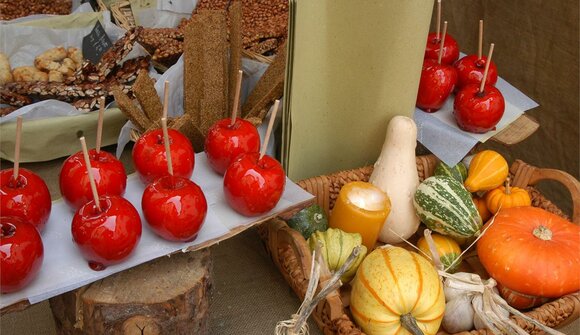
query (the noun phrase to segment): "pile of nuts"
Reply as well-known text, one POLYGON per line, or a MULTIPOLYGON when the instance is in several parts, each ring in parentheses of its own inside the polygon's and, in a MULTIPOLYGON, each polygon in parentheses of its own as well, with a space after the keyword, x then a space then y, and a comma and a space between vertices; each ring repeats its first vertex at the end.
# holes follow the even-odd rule
MULTIPOLYGON (((269 55, 276 54, 279 48, 284 42, 287 36, 288 12, 288 3, 284 0, 272 0, 268 1, 258 0, 241 0, 242 4, 242 47, 246 50, 262 55, 269 55)), ((183 53, 183 30, 192 19, 183 19, 177 28, 145 28, 139 36, 138 41, 152 56, 152 60, 158 64, 167 67, 173 65, 183 53)), ((194 16, 201 10, 227 10, 232 0, 200 0, 193 15, 194 16)))
MULTIPOLYGON (((129 31, 108 50, 104 53, 99 63, 95 65, 91 64, 88 60, 84 60, 78 48, 70 48, 58 47, 48 50, 35 58, 34 66, 17 67, 12 72, 7 57, 0 53, 0 103, 9 105, 13 107, 21 107, 39 100, 56 99, 70 103, 79 110, 87 112, 95 108, 99 97, 111 97, 113 88, 118 88, 126 94, 130 94, 131 84, 136 78, 141 69, 149 69, 149 56, 139 57, 122 62, 131 50, 142 28, 137 28, 129 31)), ((12 111, 14 108, 2 107, 0 111, 0 116, 12 111)))
MULTIPOLYGON (((267 1, 255 0, 241 0, 242 4, 242 29, 243 49, 264 55, 274 54, 287 38, 288 12, 288 1, 284 0, 271 0, 267 1)), ((226 9, 231 0, 201 0, 197 3, 196 10, 221 10, 226 9)), ((183 21, 182 24, 187 24, 183 21)))
POLYGON ((44 14, 63 15, 70 14, 72 10, 72 0, 0 0, 0 20, 11 20, 17 18, 35 14, 44 14))
POLYGON ((173 28, 146 28, 139 34, 138 41, 152 56, 152 60, 158 64, 167 67, 171 66, 176 62, 183 52, 183 34, 181 30, 173 28))

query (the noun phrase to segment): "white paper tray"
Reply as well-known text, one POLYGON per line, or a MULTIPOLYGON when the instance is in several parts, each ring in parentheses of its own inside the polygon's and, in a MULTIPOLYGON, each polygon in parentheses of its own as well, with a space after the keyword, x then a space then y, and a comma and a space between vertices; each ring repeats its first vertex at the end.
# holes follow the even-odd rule
MULTIPOLYGON (((476 134, 464 131, 457 126, 453 113, 453 105, 455 94, 451 94, 441 109, 433 113, 427 113, 417 108, 415 109, 414 118, 418 128, 418 141, 422 144, 440 159, 448 165, 453 166, 463 159, 478 142, 484 143, 489 139, 497 134, 517 119, 525 112, 540 105, 534 101, 502 78, 498 76, 498 80, 495 86, 500 90, 505 100, 505 109, 503 117, 497 125, 495 130, 489 131, 483 134, 476 134)), ((466 56, 462 53, 460 57, 466 56)))
POLYGON ((238 214, 228 206, 223 195, 222 185, 223 177, 213 172, 207 163, 205 153, 198 153, 196 157, 194 172, 191 179, 201 187, 207 199, 208 210, 205 222, 194 242, 184 243, 166 241, 154 234, 148 227, 141 210, 141 198, 145 187, 135 173, 128 177, 125 196, 135 207, 141 216, 143 227, 142 237, 134 253, 122 263, 111 266, 102 271, 94 271, 89 268, 86 261, 72 241, 71 228, 73 213, 63 200, 53 201, 51 214, 42 236, 44 244, 44 260, 39 274, 31 284, 19 292, 0 295, 0 310, 17 303, 34 304, 58 295, 75 289, 113 274, 157 258, 182 250, 194 250, 207 247, 233 236, 258 223, 294 208, 303 206, 312 201, 314 197, 287 178, 284 192, 277 206, 270 212, 262 216, 249 218, 238 214))

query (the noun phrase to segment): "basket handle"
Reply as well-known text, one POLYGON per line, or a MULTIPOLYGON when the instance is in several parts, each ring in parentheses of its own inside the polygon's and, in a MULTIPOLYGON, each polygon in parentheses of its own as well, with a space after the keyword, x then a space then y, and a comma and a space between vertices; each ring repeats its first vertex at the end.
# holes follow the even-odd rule
MULTIPOLYGON (((282 220, 275 218, 267 222, 269 234, 269 241, 268 243, 272 258, 275 264, 281 269, 283 268, 280 262, 279 250, 278 247, 283 244, 287 244, 292 248, 295 255, 296 256, 302 271, 306 279, 309 279, 311 263, 311 252, 303 236, 298 232, 288 227, 286 223, 282 220)), ((303 299, 304 291, 301 298, 303 299)))
POLYGON ((567 188, 572 198, 573 206, 573 217, 572 221, 576 224, 580 224, 580 182, 571 175, 563 171, 555 169, 539 168, 530 165, 520 160, 516 160, 511 167, 510 171, 514 176, 513 185, 519 187, 524 187, 537 184, 540 180, 554 180, 559 182, 567 188))

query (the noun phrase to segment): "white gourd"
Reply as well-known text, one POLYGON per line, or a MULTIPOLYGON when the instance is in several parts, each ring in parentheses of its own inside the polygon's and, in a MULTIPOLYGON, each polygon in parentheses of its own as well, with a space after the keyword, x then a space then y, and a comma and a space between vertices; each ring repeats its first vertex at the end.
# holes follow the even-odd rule
POLYGON ((459 332, 472 330, 474 325, 474 311, 471 302, 471 297, 465 294, 463 294, 447 302, 444 317, 442 323, 443 328, 449 333, 454 334, 459 332))
POLYGON ((401 237, 407 239, 417 231, 420 221, 414 209, 413 198, 419 183, 415 154, 417 131, 416 125, 412 119, 404 116, 394 116, 388 124, 385 141, 379 157, 375 164, 374 169, 369 181, 387 194, 391 201, 391 210, 379 235, 379 240, 385 243, 401 243, 401 237))

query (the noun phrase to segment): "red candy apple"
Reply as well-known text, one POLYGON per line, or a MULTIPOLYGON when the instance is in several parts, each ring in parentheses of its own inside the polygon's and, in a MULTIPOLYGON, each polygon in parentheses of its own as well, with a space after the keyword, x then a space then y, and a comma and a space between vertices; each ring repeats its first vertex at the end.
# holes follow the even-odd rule
MULTIPOLYGON (((442 64, 452 65, 459 57, 459 48, 458 44, 454 38, 450 34, 445 34, 445 38, 444 42, 442 59, 441 60, 442 64)), ((428 36, 424 59, 431 59, 438 60, 441 40, 442 34, 439 34, 439 39, 436 33, 430 33, 428 36)))
POLYGON ((35 226, 18 217, 0 217, 0 293, 7 293, 14 292, 23 288, 31 282, 37 275, 40 270, 43 260, 43 244, 39 233, 35 226))
MULTIPOLYGON (((163 138, 163 132, 161 128, 148 132, 141 136, 134 146, 132 153, 133 160, 135 168, 144 184, 148 184, 161 177, 169 175, 167 168, 167 162, 163 138)), ((186 178, 190 178, 193 172, 195 160, 195 153, 190 141, 187 137, 178 131, 173 129, 168 129, 168 133, 170 140, 170 150, 172 159, 174 175, 186 178)))
POLYGON ((73 240, 80 250, 82 255, 88 262, 90 268, 96 271, 103 270, 106 266, 118 263, 127 258, 134 250, 140 239, 142 231, 140 216, 132 204, 127 200, 118 196, 99 196, 100 211, 93 200, 89 201, 78 209, 73 218, 71 229, 73 240))
POLYGON ((188 242, 195 239, 205 219, 207 211, 207 203, 204 195, 200 187, 190 180, 185 178, 174 176, 164 176, 148 185, 143 194, 142 199, 142 207, 144 215, 149 225, 154 232, 166 240, 188 242))
MULTIPOLYGON (((65 160, 61 169, 59 177, 59 182, 61 194, 68 205, 75 210, 76 210, 93 198, 88 175, 82 151, 80 151, 65 160)), ((98 152, 94 149, 89 151, 89 157, 93 174, 99 195, 115 195, 122 196, 125 191, 127 178, 123 164, 110 153, 103 151, 98 152)))
POLYGON ((28 170, 20 168, 18 178, 14 180, 13 173, 13 169, 7 169, 0 171, 0 214, 3 216, 14 216, 22 218, 25 221, 34 225, 39 231, 43 230, 51 211, 51 199, 49 191, 45 183, 39 176, 28 170))
MULTIPOLYGON (((486 55, 480 58, 476 55, 469 55, 458 60, 454 65, 457 70, 458 77, 457 88, 458 90, 468 84, 480 84, 483 77, 487 59, 486 55)), ((492 60, 488 70, 486 84, 493 85, 497 82, 498 77, 496 64, 492 60)))
POLYGON ((459 90, 454 101, 454 109, 453 114, 460 129, 474 133, 484 133, 495 128, 497 124, 501 119, 503 115, 505 107, 505 102, 503 96, 499 90, 493 86, 485 85, 483 92, 480 92, 480 85, 470 84, 459 90))
POLYGON ((260 138, 257 130, 255 126, 249 122, 245 120, 237 118, 232 126, 230 118, 220 120, 211 127, 205 141, 205 151, 210 165, 214 171, 223 175, 231 162, 241 154, 249 152, 257 152, 260 147, 260 138))
POLYGON ((271 210, 275 207, 282 195, 285 185, 285 173, 279 162, 266 154, 260 160, 260 153, 251 153, 243 154, 229 166, 225 174, 223 187, 225 196, 228 203, 231 207, 239 213, 246 216, 256 216, 267 212, 271 210))
POLYGON ((429 59, 425 59, 422 69, 417 98, 416 106, 429 113, 435 112, 441 108, 453 90, 457 81, 457 74, 455 68, 449 65, 442 64, 438 64, 437 60, 429 59))

